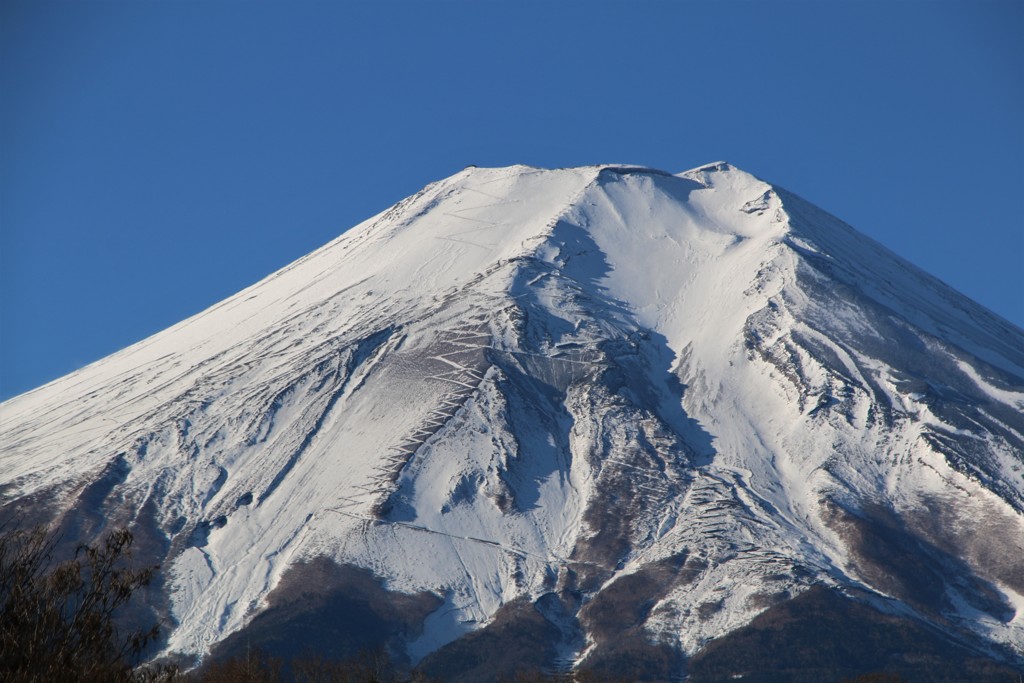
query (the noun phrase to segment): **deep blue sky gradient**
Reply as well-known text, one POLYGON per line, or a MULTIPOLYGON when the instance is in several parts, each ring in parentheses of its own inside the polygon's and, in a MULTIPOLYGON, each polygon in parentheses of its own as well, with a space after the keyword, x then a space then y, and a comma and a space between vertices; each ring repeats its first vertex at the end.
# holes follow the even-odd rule
POLYGON ((4 0, 0 13, 0 399, 26 391, 165 328, 260 279, 426 184, 471 164, 494 166, 522 163, 548 167, 615 162, 643 164, 675 172, 723 159, 809 199, 1013 322, 1024 327, 1024 6, 1019 0, 800 2, 390 1, 355 3, 312 1, 68 2, 4 0))

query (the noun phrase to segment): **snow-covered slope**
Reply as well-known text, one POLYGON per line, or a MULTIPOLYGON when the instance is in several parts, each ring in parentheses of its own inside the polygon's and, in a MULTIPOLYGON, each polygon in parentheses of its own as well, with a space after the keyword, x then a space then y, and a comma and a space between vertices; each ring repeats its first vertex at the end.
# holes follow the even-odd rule
POLYGON ((615 648, 603 615, 616 592, 640 585, 645 608, 630 634, 687 655, 815 584, 830 585, 886 610, 1024 653, 1024 333, 812 206, 722 162, 677 175, 636 167, 467 169, 420 192, 232 298, 141 343, 0 406, 0 505, 64 515, 85 536, 122 522, 136 526, 165 565, 173 628, 166 651, 199 655, 253 619, 290 565, 319 556, 371 571, 393 592, 434 594, 442 602, 405 646, 413 663, 494 620, 502 605, 531 602, 562 635, 558 660, 565 666, 598 662, 615 648))

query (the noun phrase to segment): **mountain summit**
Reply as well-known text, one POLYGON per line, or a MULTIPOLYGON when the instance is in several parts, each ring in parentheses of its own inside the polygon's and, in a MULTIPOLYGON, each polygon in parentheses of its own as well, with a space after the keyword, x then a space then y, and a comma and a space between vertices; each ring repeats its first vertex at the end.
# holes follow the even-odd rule
POLYGON ((67 538, 90 539, 119 524, 134 529, 142 553, 162 563, 164 583, 150 600, 170 626, 164 653, 200 658, 248 642, 315 644, 330 649, 382 644, 407 665, 460 680, 487 680, 524 664, 551 671, 586 668, 643 680, 715 680, 798 667, 808 648, 823 655, 809 681, 881 668, 940 681, 937 671, 984 676, 1024 658, 1024 333, 814 206, 723 162, 675 175, 633 166, 470 168, 429 186, 253 286, 164 332, 0 406, 0 515, 60 521, 67 538), (770 631, 774 655, 758 645, 770 631))

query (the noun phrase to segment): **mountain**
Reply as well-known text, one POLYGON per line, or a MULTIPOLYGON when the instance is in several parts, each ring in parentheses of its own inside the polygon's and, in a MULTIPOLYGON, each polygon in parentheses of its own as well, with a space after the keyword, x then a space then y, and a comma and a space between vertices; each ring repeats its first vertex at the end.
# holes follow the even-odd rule
POLYGON ((807 202, 723 162, 675 175, 640 167, 468 169, 429 186, 257 284, 164 332, 0 406, 0 513, 6 519, 59 521, 66 538, 89 539, 122 524, 135 531, 138 554, 162 562, 164 582, 147 599, 169 626, 163 654, 197 658, 261 641, 280 651, 312 646, 338 652, 383 642, 399 661, 456 680, 485 680, 524 665, 549 670, 584 668, 644 680, 818 680, 884 669, 914 680, 996 679, 1024 663, 1024 333, 807 202))

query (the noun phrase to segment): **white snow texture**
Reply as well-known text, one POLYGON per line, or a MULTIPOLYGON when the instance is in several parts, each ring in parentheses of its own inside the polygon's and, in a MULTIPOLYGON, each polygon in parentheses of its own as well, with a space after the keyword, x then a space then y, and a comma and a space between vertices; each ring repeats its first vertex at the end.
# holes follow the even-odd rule
MULTIPOLYGON (((696 573, 658 597, 643 626, 650 638, 690 653, 764 611, 766 594, 796 595, 816 582, 857 591, 883 609, 931 619, 872 575, 834 510, 855 516, 875 505, 916 520, 941 506, 942 524, 916 528, 916 535, 956 556, 999 591, 999 615, 953 592, 942 616, 961 628, 1024 653, 1024 590, 1019 572, 1024 545, 1024 333, 802 200, 723 162, 675 175, 638 167, 467 169, 426 188, 246 290, 149 339, 0 406, 0 503, 44 497, 56 508, 102 510, 108 525, 145 518, 166 540, 173 619, 167 651, 199 655, 250 621, 290 564, 321 555, 373 571, 393 592, 432 592, 445 601, 408 649, 414 661, 489 621, 500 606, 520 597, 536 599, 588 566, 604 572, 593 593, 659 560, 686 553, 696 573)), ((587 638, 565 658, 582 663, 596 644, 587 638)))

